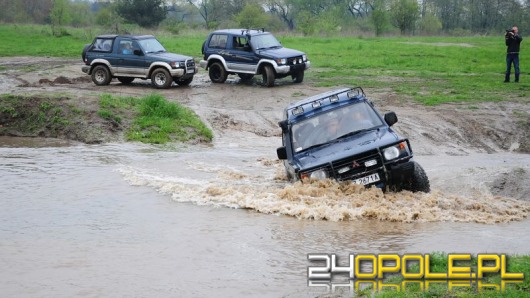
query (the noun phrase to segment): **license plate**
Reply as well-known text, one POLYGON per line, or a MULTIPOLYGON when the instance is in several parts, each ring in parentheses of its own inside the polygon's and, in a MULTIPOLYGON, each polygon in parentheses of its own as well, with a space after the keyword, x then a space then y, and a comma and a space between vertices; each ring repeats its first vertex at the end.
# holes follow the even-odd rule
POLYGON ((376 173, 363 177, 353 180, 352 182, 356 184, 360 184, 365 185, 379 181, 380 181, 380 177, 379 177, 378 173, 376 173))
POLYGON ((188 68, 188 73, 194 73, 195 71, 195 69, 193 68, 189 69, 188 68))

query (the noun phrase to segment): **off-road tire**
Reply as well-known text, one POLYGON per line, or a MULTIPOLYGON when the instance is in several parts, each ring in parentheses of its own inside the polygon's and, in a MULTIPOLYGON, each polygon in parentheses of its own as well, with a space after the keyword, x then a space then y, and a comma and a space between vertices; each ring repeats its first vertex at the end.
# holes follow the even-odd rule
POLYGON ((118 77, 117 80, 123 84, 131 84, 133 82, 135 78, 133 77, 118 77))
POLYGON ((212 82, 215 83, 224 83, 226 80, 228 75, 222 64, 219 62, 213 62, 209 67, 209 76, 212 82))
POLYGON ((193 80, 193 75, 192 77, 185 79, 176 79, 174 80, 176 84, 178 84, 180 86, 188 86, 193 80))
POLYGON ((302 83, 304 78, 304 72, 303 70, 299 72, 292 75, 292 78, 295 83, 302 83))
POLYGON ((413 174, 407 182, 406 180, 402 188, 413 192, 417 192, 419 191, 428 193, 429 191, 430 193, 430 185, 429 180, 423 168, 419 164, 414 162, 414 169, 413 174))
POLYGON ((112 79, 109 69, 106 66, 102 65, 97 65, 92 71, 91 77, 94 84, 95 84, 99 86, 108 85, 112 79))
POLYGON ((271 65, 265 65, 262 71, 263 86, 272 87, 274 86, 275 77, 274 70, 271 65))
POLYGON ((239 78, 240 76, 241 81, 248 81, 253 80, 251 79, 255 76, 252 74, 242 73, 238 73, 239 78))
POLYGON ((170 87, 173 81, 173 79, 165 68, 157 68, 152 72, 151 77, 151 81, 153 86, 159 89, 166 89, 170 87))

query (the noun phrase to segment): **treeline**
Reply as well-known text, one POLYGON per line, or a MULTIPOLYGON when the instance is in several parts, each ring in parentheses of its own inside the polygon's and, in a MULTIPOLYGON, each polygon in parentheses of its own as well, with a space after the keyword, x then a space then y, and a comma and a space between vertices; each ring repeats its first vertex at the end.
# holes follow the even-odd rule
POLYGON ((167 0, 1 0, 0 23, 27 23, 50 24, 55 35, 66 34, 65 26, 84 27, 98 25, 117 31, 125 24, 134 24, 148 28, 163 27, 176 33, 183 28, 205 28, 209 29, 235 27, 252 28, 266 27, 268 30, 301 32, 306 35, 361 34, 373 34, 378 35, 389 34, 434 35, 500 34, 505 29, 517 23, 523 33, 530 25, 530 0, 167 0))

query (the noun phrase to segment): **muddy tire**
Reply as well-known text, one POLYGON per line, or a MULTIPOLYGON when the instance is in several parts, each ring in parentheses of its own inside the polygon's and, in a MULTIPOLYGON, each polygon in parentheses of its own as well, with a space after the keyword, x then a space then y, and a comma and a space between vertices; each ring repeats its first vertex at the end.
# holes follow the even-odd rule
POLYGON ((170 87, 173 81, 173 79, 165 68, 156 68, 152 73, 151 77, 151 81, 153 86, 159 89, 166 89, 170 87))
POLYGON ((228 75, 222 64, 219 62, 213 62, 209 67, 209 76, 212 82, 215 83, 224 83, 226 80, 228 75))
POLYGON ((304 78, 304 71, 301 71, 292 75, 292 78, 295 83, 302 83, 304 78))
POLYGON ((419 164, 414 162, 414 169, 412 177, 407 181, 403 184, 403 189, 408 190, 413 192, 417 192, 419 191, 428 193, 429 191, 430 193, 430 184, 427 176, 423 168, 419 164))
POLYGON ((108 85, 112 79, 109 69, 106 66, 102 65, 98 65, 92 70, 92 74, 91 76, 92 80, 95 84, 99 86, 108 85))
POLYGON ((262 75, 263 83, 264 86, 270 87, 274 86, 275 75, 272 66, 268 65, 265 65, 262 71, 262 75))
POLYGON ((132 77, 118 77, 117 80, 123 84, 131 84, 134 80, 134 78, 132 77))
POLYGON ((239 78, 240 76, 241 81, 248 81, 253 80, 251 79, 255 76, 252 74, 242 73, 238 73, 239 78))
POLYGON ((180 86, 187 86, 193 81, 193 77, 189 77, 191 78, 183 79, 176 79, 174 80, 176 84, 178 84, 180 86))

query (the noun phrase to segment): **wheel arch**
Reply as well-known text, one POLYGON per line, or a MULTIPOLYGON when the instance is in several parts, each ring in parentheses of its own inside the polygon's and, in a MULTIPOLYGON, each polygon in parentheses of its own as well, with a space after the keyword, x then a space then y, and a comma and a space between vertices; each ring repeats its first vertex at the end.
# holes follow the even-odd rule
POLYGON ((94 68, 100 65, 106 66, 109 71, 111 76, 114 77, 114 71, 111 65, 107 60, 103 59, 94 59, 91 64, 90 67, 90 69, 88 75, 91 75, 94 68))
POLYGON ((206 68, 207 71, 211 65, 212 64, 216 62, 220 62, 226 70, 228 70, 227 65, 225 60, 222 56, 218 55, 212 55, 208 58, 207 62, 208 61, 206 68))
POLYGON ((257 70, 257 74, 262 74, 264 67, 267 65, 271 66, 274 72, 275 76, 277 75, 276 67, 277 65, 274 61, 270 60, 262 60, 258 63, 257 70))
POLYGON ((171 75, 171 67, 168 63, 164 62, 155 62, 150 65, 150 66, 148 74, 148 78, 150 78, 155 70, 159 68, 165 68, 171 75))

